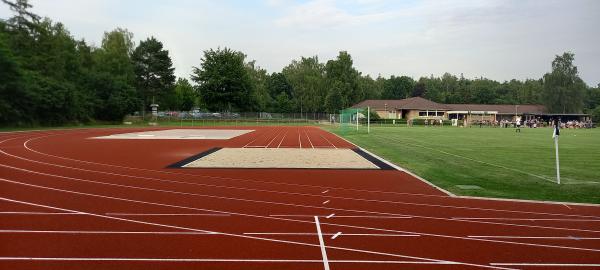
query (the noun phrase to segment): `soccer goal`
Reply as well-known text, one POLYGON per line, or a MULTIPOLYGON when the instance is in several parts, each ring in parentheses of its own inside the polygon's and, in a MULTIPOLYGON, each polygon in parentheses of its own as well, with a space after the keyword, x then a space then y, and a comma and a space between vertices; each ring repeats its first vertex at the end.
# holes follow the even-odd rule
POLYGON ((363 108, 349 108, 340 110, 339 117, 339 127, 342 132, 347 133, 353 132, 354 133, 370 133, 370 109, 368 106, 363 108))

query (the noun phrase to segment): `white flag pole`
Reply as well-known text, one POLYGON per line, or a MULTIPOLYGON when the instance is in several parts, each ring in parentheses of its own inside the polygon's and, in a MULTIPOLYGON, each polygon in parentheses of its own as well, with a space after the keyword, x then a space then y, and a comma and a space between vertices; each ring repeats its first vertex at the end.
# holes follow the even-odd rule
POLYGON ((558 137, 560 136, 556 136, 554 137, 555 145, 556 163, 556 171, 557 183, 559 184, 561 183, 560 178, 559 162, 559 158, 558 141, 558 137))
POLYGON ((556 166, 557 184, 561 185, 560 184, 560 176, 559 155, 558 142, 560 131, 559 133, 560 127, 560 121, 557 119, 555 119, 554 122, 554 127, 553 136, 555 143, 555 150, 556 166))
POLYGON ((369 135, 370 131, 370 107, 367 107, 367 132, 369 135))

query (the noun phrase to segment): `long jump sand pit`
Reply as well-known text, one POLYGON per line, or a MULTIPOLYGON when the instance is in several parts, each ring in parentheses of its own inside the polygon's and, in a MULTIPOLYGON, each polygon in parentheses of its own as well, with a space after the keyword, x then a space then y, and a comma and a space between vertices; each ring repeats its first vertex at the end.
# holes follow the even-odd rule
POLYGON ((379 164, 375 164, 371 158, 365 157, 366 153, 356 149, 312 148, 214 148, 190 160, 184 162, 178 167, 191 168, 274 168, 299 169, 383 169, 380 167, 386 167, 379 164))
POLYGON ((170 129, 168 130, 149 131, 128 133, 108 135, 110 136, 93 137, 96 139, 200 139, 223 140, 230 139, 253 131, 255 130, 240 130, 218 129, 170 129))

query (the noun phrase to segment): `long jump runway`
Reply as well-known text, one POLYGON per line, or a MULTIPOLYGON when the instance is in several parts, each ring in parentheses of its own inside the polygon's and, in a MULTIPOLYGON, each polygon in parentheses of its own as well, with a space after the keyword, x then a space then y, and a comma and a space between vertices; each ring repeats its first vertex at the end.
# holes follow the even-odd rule
POLYGON ((600 207, 583 205, 490 200, 452 197, 400 170, 360 169, 204 168, 168 167, 214 148, 264 148, 347 149, 355 146, 317 127, 247 127, 248 131, 229 139, 93 139, 99 137, 125 133, 167 129, 87 129, 0 133, 0 269, 600 269, 600 207))

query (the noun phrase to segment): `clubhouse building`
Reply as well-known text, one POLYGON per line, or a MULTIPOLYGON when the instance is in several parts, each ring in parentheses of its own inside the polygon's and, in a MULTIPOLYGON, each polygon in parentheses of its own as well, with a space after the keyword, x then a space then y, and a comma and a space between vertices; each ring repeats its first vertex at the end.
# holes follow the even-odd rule
POLYGON ((412 97, 410 98, 395 100, 365 100, 352 106, 352 108, 364 108, 368 107, 382 118, 387 119, 403 119, 410 120, 417 119, 450 120, 455 119, 465 123, 506 121, 513 122, 519 119, 523 121, 535 119, 546 121, 552 118, 559 117, 564 121, 569 120, 587 121, 591 117, 587 114, 555 114, 547 113, 545 106, 541 105, 518 104, 508 105, 476 104, 443 104, 419 97, 412 97))

